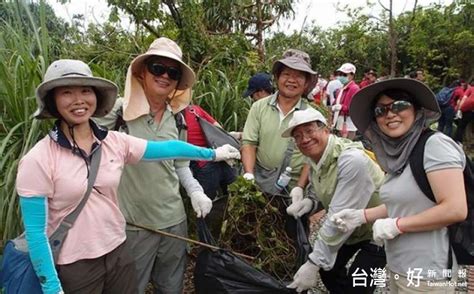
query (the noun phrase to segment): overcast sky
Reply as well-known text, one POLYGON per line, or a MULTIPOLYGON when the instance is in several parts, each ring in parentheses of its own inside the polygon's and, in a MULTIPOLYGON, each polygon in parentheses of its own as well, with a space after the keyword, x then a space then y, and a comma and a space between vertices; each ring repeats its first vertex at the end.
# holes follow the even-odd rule
MULTIPOLYGON (((337 21, 346 21, 348 20, 344 13, 337 11, 336 6, 342 7, 347 4, 351 7, 366 7, 367 0, 299 0, 295 7, 295 19, 281 21, 275 31, 282 31, 291 32, 295 30, 299 31, 303 24, 309 24, 313 21, 324 29, 336 25, 337 21)), ((69 21, 74 14, 83 14, 87 22, 100 23, 106 19, 109 11, 106 0, 71 0, 70 3, 64 5, 60 4, 55 0, 47 0, 53 7, 57 15, 69 21)), ((398 14, 404 11, 412 10, 415 0, 393 0, 394 4, 394 13, 398 14)), ((418 6, 426 6, 435 3, 445 5, 452 3, 452 0, 418 0, 418 6)), ((364 12, 368 14, 378 15, 382 9, 377 3, 371 12, 367 7, 364 12)), ((123 24, 124 28, 128 28, 128 17, 123 17, 123 24)), ((388 6, 389 0, 379 0, 385 5, 388 6)), ((377 0, 372 0, 370 2, 377 2, 377 0)))

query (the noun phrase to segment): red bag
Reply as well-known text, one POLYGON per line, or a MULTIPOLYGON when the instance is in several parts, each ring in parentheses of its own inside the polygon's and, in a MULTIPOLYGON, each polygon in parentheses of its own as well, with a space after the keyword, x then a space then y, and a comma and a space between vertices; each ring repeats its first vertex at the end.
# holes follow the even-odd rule
POLYGON ((461 111, 464 112, 473 111, 474 109, 474 93, 469 96, 468 96, 461 106, 461 111))

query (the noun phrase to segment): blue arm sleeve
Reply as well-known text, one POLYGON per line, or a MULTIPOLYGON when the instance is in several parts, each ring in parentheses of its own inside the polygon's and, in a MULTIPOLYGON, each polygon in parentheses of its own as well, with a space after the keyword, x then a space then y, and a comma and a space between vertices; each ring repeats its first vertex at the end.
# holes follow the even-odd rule
POLYGON ((32 264, 35 271, 40 280, 43 293, 50 294, 56 294, 62 291, 61 285, 56 271, 49 243, 47 237, 47 212, 48 208, 47 199, 45 196, 40 196, 36 197, 20 197, 20 204, 25 230, 27 243, 32 264))
POLYGON ((215 150, 207 148, 202 148, 182 141, 176 140, 170 140, 168 141, 148 141, 144 155, 142 160, 161 160, 178 159, 201 160, 214 160, 215 156, 215 150))

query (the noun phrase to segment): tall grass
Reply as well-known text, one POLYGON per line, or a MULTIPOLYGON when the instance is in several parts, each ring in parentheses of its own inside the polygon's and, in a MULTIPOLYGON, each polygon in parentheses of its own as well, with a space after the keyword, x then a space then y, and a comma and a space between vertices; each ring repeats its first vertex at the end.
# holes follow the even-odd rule
POLYGON ((242 94, 247 85, 249 74, 246 67, 241 67, 237 72, 232 74, 219 70, 202 69, 199 73, 196 86, 194 88, 194 102, 206 109, 227 131, 235 131, 242 130, 250 107, 250 100, 242 98, 242 94), (233 76, 233 81, 230 80, 229 76, 233 76))
POLYGON ((40 4, 39 15, 39 25, 36 24, 26 1, 1 2, 0 7, 3 11, 3 17, 0 21, 0 78, 0 216, 0 237, 3 242, 17 235, 22 229, 17 196, 15 189, 15 181, 19 160, 46 132, 48 126, 44 123, 40 125, 39 121, 33 119, 32 115, 36 108, 35 98, 34 94, 36 86, 41 82, 41 78, 49 61, 48 45, 49 41, 44 6, 40 4), (25 15, 28 21, 24 23, 25 15))

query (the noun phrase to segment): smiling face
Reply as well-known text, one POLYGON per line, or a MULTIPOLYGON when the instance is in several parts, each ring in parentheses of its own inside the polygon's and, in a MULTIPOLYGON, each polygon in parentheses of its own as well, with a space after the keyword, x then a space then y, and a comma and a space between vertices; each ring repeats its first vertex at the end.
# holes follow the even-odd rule
POLYGON ((64 86, 62 87, 57 87, 53 90, 53 94, 57 110, 61 117, 70 125, 80 125, 88 122, 89 118, 93 115, 97 107, 97 99, 93 88, 88 86, 64 86))
MULTIPOLYGON (((376 122, 382 132, 386 135, 392 138, 398 138, 402 136, 408 132, 413 125, 415 121, 416 114, 414 106, 410 105, 409 107, 396 113, 389 109, 385 114, 376 117, 376 122)), ((378 100, 375 106, 390 106, 395 100, 390 97, 386 95, 382 95, 378 100)))
MULTIPOLYGON (((175 90, 179 82, 180 81, 170 78, 167 71, 159 76, 155 75, 148 70, 146 65, 144 65, 142 73, 142 84, 145 95, 150 99, 167 99, 169 94, 174 90, 175 90)), ((181 69, 180 63, 174 60, 163 57, 157 57, 151 58, 145 61, 147 63, 151 63, 163 65, 168 68, 171 67, 177 69, 181 69)))
POLYGON ((330 133, 328 128, 322 124, 318 124, 317 122, 310 122, 298 126, 292 131, 292 136, 295 140, 296 144, 301 152, 306 156, 312 159, 317 162, 319 161, 327 145, 330 133))
POLYGON ((299 99, 302 95, 307 87, 309 82, 306 73, 301 71, 292 69, 284 66, 278 77, 277 82, 280 97, 291 99, 299 99))

